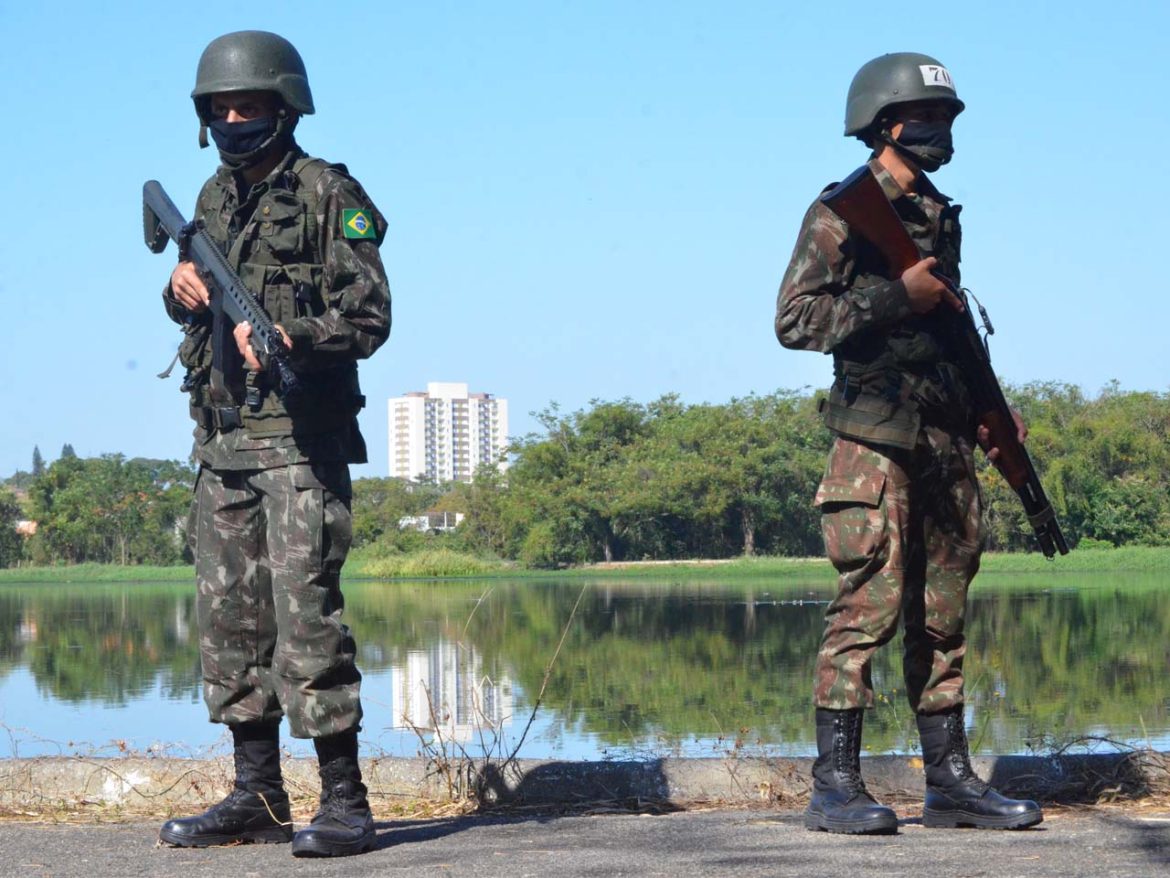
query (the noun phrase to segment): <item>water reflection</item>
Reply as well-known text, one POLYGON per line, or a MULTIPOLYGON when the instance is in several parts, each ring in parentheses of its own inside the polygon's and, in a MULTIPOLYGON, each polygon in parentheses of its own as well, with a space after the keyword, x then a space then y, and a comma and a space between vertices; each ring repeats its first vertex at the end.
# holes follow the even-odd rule
MULTIPOLYGON (((651 753, 712 755, 734 749, 794 756, 812 751, 809 683, 827 594, 825 582, 778 586, 760 582, 732 585, 499 582, 423 584, 354 583, 347 586, 347 618, 358 640, 367 714, 362 737, 390 755, 411 755, 435 736, 467 746, 517 737, 527 726, 536 692, 544 693, 520 756, 582 758, 651 753)), ((1157 575, 1080 581, 1075 575, 1057 573, 1025 579, 980 577, 969 615, 968 689, 977 752, 1024 752, 1091 735, 1170 746, 1170 701, 1164 683, 1170 660, 1170 599, 1157 575)), ((0 757, 99 747, 117 738, 138 749, 156 742, 199 748, 220 742, 223 728, 206 724, 199 687, 199 663, 192 588, 183 585, 58 585, 0 586, 0 725, 0 757)), ((913 719, 905 702, 899 658, 893 644, 880 652, 873 676, 880 702, 867 721, 866 742, 876 753, 914 749, 913 719)))
POLYGON ((495 679, 485 671, 482 655, 472 646, 441 639, 428 648, 408 650, 400 663, 391 666, 390 683, 392 691, 391 716, 395 728, 405 728, 438 735, 441 740, 462 744, 504 734, 512 723, 514 704, 511 680, 506 674, 498 674, 495 679))

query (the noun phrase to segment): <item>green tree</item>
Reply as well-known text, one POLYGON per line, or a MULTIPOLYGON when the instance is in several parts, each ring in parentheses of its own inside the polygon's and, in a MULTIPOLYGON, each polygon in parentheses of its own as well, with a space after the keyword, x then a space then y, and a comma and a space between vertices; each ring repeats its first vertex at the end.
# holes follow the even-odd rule
POLYGON ((30 506, 39 524, 34 557, 41 562, 63 563, 99 562, 129 564, 148 563, 167 564, 179 561, 182 551, 182 529, 194 475, 190 468, 176 462, 137 459, 128 462, 120 455, 105 455, 98 458, 82 459, 65 455, 48 467, 30 488, 30 506))
MULTIPOLYGON (((1112 382, 1094 399, 1087 398, 1076 386, 1057 383, 1038 383, 1005 388, 1013 405, 1020 410, 1030 430, 1027 446, 1072 545, 1084 538, 1120 544, 1164 544, 1170 537, 1170 397, 1164 394, 1125 392, 1112 382)), ((1033 548, 1031 532, 1018 499, 994 469, 985 465, 981 477, 986 502, 990 549, 1020 550, 1033 548)))
POLYGON ((12 491, 6 488, 0 488, 0 567, 10 567, 20 560, 22 555, 22 538, 16 531, 17 522, 23 517, 22 511, 15 495, 12 491))
MULTIPOLYGON (((554 405, 538 415, 543 431, 518 440, 511 449, 515 463, 506 475, 480 473, 474 486, 447 486, 440 505, 468 513, 459 537, 467 547, 541 567, 607 560, 729 556, 739 554, 813 555, 822 552, 818 512, 811 505, 831 440, 817 412, 817 394, 780 391, 718 404, 687 405, 671 394, 643 406, 630 400, 592 402, 588 408, 565 415, 554 405)), ((1085 538, 1117 544, 1163 544, 1170 541, 1170 395, 1126 392, 1112 383, 1091 399, 1073 385, 1051 382, 1004 388, 1029 425, 1028 449, 1072 545, 1085 538)), ((984 497, 989 549, 1005 551, 1034 551, 1034 539, 1019 499, 991 465, 980 456, 979 475, 984 497)))
POLYGON ((562 417, 554 405, 538 415, 547 435, 526 437, 515 446, 516 462, 508 473, 504 504, 497 508, 496 533, 508 539, 513 556, 537 567, 596 560, 613 560, 622 556, 624 523, 620 516, 622 501, 618 479, 620 467, 632 447, 646 434, 646 408, 624 399, 613 403, 594 402, 593 409, 562 417))
POLYGON ((431 484, 411 482, 396 478, 369 478, 356 480, 353 484, 353 524, 354 546, 359 547, 370 545, 381 540, 392 540, 396 538, 400 521, 403 517, 417 515, 427 510, 442 494, 442 488, 431 484))
POLYGON ((34 446, 32 457, 32 466, 31 473, 34 478, 43 474, 45 467, 45 463, 38 446, 34 446))
POLYGON ((31 485, 33 481, 33 475, 27 471, 19 470, 7 479, 0 482, 10 488, 19 491, 26 491, 31 485))
POLYGON ((644 406, 628 401, 594 402, 591 408, 564 417, 554 406, 540 415, 545 434, 526 437, 514 447, 515 463, 505 481, 497 479, 478 489, 465 531, 491 541, 493 551, 535 566, 630 558, 723 557, 736 554, 778 550, 807 553, 819 544, 819 531, 811 503, 829 440, 808 398, 792 392, 732 401, 725 405, 686 405, 671 394, 644 406))

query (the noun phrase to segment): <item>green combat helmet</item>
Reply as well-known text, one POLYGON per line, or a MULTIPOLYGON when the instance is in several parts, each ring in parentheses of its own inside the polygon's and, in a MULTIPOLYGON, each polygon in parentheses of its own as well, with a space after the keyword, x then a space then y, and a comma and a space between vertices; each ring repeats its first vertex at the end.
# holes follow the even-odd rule
POLYGON ((848 91, 845 121, 845 135, 866 139, 887 108, 897 104, 927 100, 943 100, 953 104, 955 115, 963 111, 965 105, 958 97, 948 70, 937 60, 927 55, 906 52, 886 54, 864 64, 854 76, 848 91))
POLYGON ((206 124, 210 121, 208 109, 210 95, 220 93, 255 90, 277 92, 287 106, 302 114, 314 114, 314 106, 304 64, 300 55, 290 42, 276 34, 263 31, 239 31, 218 37, 207 46, 199 59, 195 87, 191 94, 201 121, 206 124))
POLYGON ((263 31, 239 31, 218 37, 204 49, 198 64, 195 87, 191 94, 200 122, 199 143, 201 148, 208 146, 208 126, 212 127, 223 163, 234 171, 257 165, 273 149, 290 141, 300 115, 314 113, 314 106, 303 61, 294 46, 280 35, 263 31), (221 140, 222 132, 216 133, 217 122, 210 111, 212 95, 242 91, 262 91, 278 94, 283 105, 276 114, 272 129, 262 142, 235 145, 221 140))

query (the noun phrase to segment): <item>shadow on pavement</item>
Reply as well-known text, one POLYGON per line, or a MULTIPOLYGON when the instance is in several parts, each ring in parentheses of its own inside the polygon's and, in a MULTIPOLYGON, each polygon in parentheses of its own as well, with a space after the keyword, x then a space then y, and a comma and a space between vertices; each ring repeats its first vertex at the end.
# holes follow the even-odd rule
POLYGON ((377 835, 374 850, 378 851, 387 849, 403 844, 409 844, 437 840, 474 827, 501 825, 531 821, 544 822, 555 819, 555 815, 550 813, 509 817, 503 816, 463 816, 447 818, 420 820, 379 821, 374 825, 377 835))
POLYGON ((660 759, 642 761, 624 761, 586 763, 557 761, 542 763, 525 771, 513 762, 487 765, 480 771, 476 784, 481 813, 490 813, 520 806, 544 806, 570 810, 602 806, 619 807, 624 810, 665 812, 683 810, 671 802, 672 792, 660 759))
POLYGON ((670 802, 670 786, 658 759, 641 762, 582 763, 578 762, 546 762, 523 771, 514 761, 502 764, 491 763, 481 768, 474 784, 480 808, 472 815, 436 819, 377 822, 375 850, 382 850, 402 844, 435 840, 475 827, 533 822, 550 822, 568 813, 599 809, 611 809, 634 813, 663 813, 684 810, 670 802))

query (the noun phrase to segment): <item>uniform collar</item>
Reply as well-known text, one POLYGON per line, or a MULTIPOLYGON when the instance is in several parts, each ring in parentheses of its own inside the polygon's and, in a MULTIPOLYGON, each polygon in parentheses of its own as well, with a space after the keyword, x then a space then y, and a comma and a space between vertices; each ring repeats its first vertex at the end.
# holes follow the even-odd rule
POLYGON ((891 203, 895 202, 900 198, 906 197, 912 200, 917 196, 923 196, 945 205, 950 203, 951 199, 939 191, 924 173, 920 173, 917 179, 916 193, 912 194, 906 192, 892 175, 877 159, 873 157, 868 163, 869 168, 879 183, 884 193, 891 203))
MULTIPOLYGON (((282 159, 265 178, 252 185, 248 191, 244 200, 254 194, 262 193, 271 188, 286 188, 282 178, 285 173, 291 170, 294 163, 306 154, 294 141, 282 159)), ((229 187, 234 191, 240 192, 242 177, 222 164, 217 168, 216 175, 217 180, 221 186, 229 187)))

